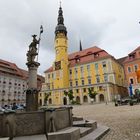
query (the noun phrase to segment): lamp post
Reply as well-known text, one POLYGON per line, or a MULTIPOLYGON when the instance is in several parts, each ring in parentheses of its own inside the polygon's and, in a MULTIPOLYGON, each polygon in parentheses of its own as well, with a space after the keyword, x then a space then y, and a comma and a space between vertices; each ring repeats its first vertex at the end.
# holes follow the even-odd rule
POLYGON ((108 104, 107 97, 107 89, 106 84, 103 88, 105 97, 105 104, 107 105, 108 104))
POLYGON ((3 92, 2 95, 2 106, 4 106, 4 98, 5 92, 3 92))

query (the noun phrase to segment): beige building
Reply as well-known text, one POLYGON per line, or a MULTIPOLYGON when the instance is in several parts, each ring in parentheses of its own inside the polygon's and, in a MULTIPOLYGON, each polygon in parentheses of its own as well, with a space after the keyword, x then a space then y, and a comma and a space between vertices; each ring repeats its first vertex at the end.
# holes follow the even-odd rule
MULTIPOLYGON (((28 87, 28 72, 22 69, 18 68, 16 64, 3 60, 0 59, 0 106, 5 104, 9 105, 13 103, 22 104, 20 103, 25 103, 26 98, 26 94, 25 91, 28 87)), ((38 75, 38 88, 41 89, 42 82, 44 82, 44 77, 38 75)))

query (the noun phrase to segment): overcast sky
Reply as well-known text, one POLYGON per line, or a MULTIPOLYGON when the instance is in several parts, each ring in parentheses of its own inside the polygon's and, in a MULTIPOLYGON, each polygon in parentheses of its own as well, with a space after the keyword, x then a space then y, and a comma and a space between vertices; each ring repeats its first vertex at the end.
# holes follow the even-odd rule
MULTIPOLYGON (((79 50, 79 40, 81 39, 83 48, 88 48, 96 45, 97 46, 105 50, 116 58, 119 58, 125 56, 133 50, 140 45, 140 23, 139 25, 140 17, 140 0, 62 0, 62 5, 64 17, 64 22, 66 27, 68 31, 69 47, 69 53, 79 50)), ((29 45, 32 39, 31 36, 33 34, 39 34, 39 30, 41 23, 44 28, 44 32, 42 35, 41 45, 40 46, 39 61, 41 64, 39 68, 39 73, 43 74, 44 71, 51 66, 55 58, 54 41, 54 33, 55 27, 57 23, 58 10, 59 6, 59 0, 0 0, 0 59, 4 59, 17 64, 21 68, 27 69, 26 64, 26 54, 29 45)))

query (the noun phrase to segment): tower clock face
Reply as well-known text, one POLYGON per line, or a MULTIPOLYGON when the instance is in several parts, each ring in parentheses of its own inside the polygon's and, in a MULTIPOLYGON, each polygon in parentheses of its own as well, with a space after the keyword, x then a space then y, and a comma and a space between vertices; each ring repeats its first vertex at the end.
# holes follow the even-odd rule
POLYGON ((57 61, 56 63, 55 61, 55 70, 60 70, 61 68, 61 61, 57 61))

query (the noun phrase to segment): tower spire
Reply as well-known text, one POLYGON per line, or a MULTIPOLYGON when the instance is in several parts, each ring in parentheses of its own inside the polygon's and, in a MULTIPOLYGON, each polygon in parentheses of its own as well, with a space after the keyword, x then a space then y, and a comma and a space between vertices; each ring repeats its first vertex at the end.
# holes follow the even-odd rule
POLYGON ((80 39, 80 51, 82 51, 82 44, 80 39))
POLYGON ((58 22, 56 27, 55 30, 55 34, 57 35, 59 33, 64 33, 66 37, 67 35, 67 30, 65 26, 64 25, 63 11, 61 5, 61 1, 60 3, 60 7, 59 8, 57 22, 58 22))
POLYGON ((60 8, 61 6, 61 2, 62 4, 61 0, 60 1, 60 8))

